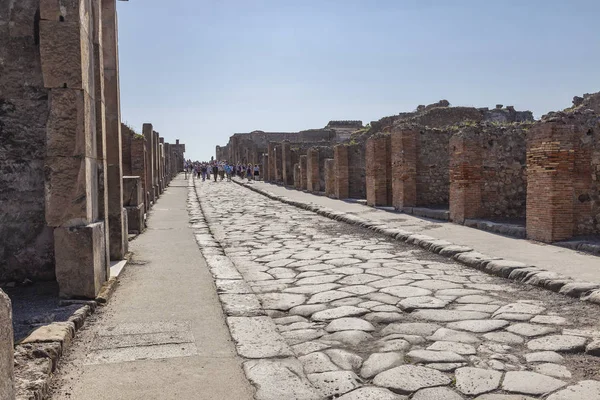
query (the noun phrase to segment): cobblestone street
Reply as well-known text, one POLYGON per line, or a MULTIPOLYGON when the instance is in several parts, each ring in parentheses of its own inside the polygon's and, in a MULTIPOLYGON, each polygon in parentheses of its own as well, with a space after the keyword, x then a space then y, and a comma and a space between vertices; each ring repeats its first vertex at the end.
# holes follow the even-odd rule
POLYGON ((593 355, 600 353, 597 307, 551 292, 488 275, 427 251, 391 239, 368 230, 342 223, 267 198, 233 183, 196 181, 189 199, 192 211, 199 199, 208 230, 201 219, 192 219, 197 241, 209 262, 220 253, 213 236, 244 279, 237 280, 216 274, 216 283, 232 335, 241 356, 250 359, 244 363, 245 374, 257 386, 257 399, 284 399, 340 398, 346 400, 388 399, 441 400, 475 399, 482 400, 515 400, 532 399, 567 400, 600 399, 600 359, 593 355), (275 325, 270 352, 247 338, 259 323, 275 325))

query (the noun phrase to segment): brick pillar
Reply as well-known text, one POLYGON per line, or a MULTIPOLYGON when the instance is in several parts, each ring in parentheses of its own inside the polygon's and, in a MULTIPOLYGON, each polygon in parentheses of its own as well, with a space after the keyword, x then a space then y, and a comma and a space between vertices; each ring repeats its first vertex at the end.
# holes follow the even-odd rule
POLYGON ((275 149, 275 181, 278 182, 282 182, 283 180, 283 164, 282 149, 282 145, 280 144, 276 144, 275 149))
POLYGON ((128 223, 128 232, 135 234, 140 233, 145 229, 144 212, 144 207, 142 185, 141 177, 137 176, 125 176, 123 179, 123 189, 124 197, 123 202, 127 213, 128 223))
POLYGON ((96 120, 93 45, 93 18, 83 18, 94 14, 90 3, 79 2, 60 5, 56 3, 42 2, 40 6, 40 52, 44 85, 49 91, 49 115, 46 128, 47 144, 45 164, 46 174, 46 202, 45 213, 47 225, 54 228, 55 271, 61 297, 81 297, 94 298, 107 278, 106 243, 103 222, 98 222, 99 214, 96 120))
POLYGON ((154 203, 156 199, 154 188, 154 166, 153 137, 153 125, 149 123, 145 123, 143 126, 143 134, 146 140, 145 141, 147 161, 146 164, 146 183, 145 188, 150 202, 154 203))
POLYGON ((321 190, 320 185, 319 156, 319 150, 315 148, 310 148, 307 153, 307 164, 306 171, 307 177, 307 190, 311 192, 318 192, 321 190))
POLYGON ((347 199, 349 196, 349 163, 348 146, 341 144, 334 146, 334 171, 335 175, 334 186, 334 197, 340 199, 347 199))
POLYGON ((293 174, 294 184, 294 188, 298 190, 301 189, 301 176, 300 165, 299 163, 295 163, 293 167, 293 174))
POLYGON ((0 399, 15 400, 14 373, 14 361, 12 309, 10 298, 0 289, 0 399))
POLYGON ((308 179, 307 174, 307 155, 302 155, 299 157, 300 163, 299 161, 300 173, 300 190, 307 190, 307 183, 308 179))
POLYGON ((276 143, 272 142, 268 144, 268 161, 269 161, 267 170, 266 181, 271 182, 275 181, 276 177, 276 154, 275 156, 276 148, 276 143))
POLYGON ((122 202, 123 197, 122 188, 122 157, 120 99, 117 19, 116 0, 102 0, 102 31, 104 74, 106 130, 108 181, 108 203, 110 238, 110 260, 122 260, 127 252, 128 245, 126 220, 122 202))
POLYGON ((417 177, 417 156, 418 130, 406 129, 396 131, 392 134, 391 139, 392 189, 392 203, 395 208, 400 210, 404 207, 415 207, 417 202, 416 175, 417 177))
POLYGON ((161 181, 160 172, 160 138, 158 132, 154 131, 153 134, 153 143, 154 161, 155 159, 154 168, 154 180, 155 178, 154 184, 156 189, 157 196, 163 193, 161 181))
POLYGON ((378 135, 368 139, 366 147, 366 178, 367 204, 373 206, 388 206, 392 204, 391 171, 391 140, 390 135, 378 135))
POLYGON ((281 146, 282 148, 282 161, 283 177, 283 181, 284 185, 293 185, 294 182, 293 177, 292 161, 291 146, 289 141, 284 141, 281 146))
POLYGON ((535 125, 529 130, 527 140, 527 177, 526 226, 528 238, 548 243, 568 239, 574 235, 574 175, 575 165, 574 126, 553 122, 543 122, 535 125))
MULTIPOLYGON (((135 135, 132 140, 131 149, 131 162, 132 176, 140 176, 140 184, 142 192, 142 198, 145 211, 149 205, 149 201, 146 188, 147 186, 146 173, 147 169, 146 164, 146 158, 145 137, 141 135, 135 135)), ((131 230, 131 227, 127 228, 131 230)))
POLYGON ((335 173, 335 163, 334 159, 325 159, 325 192, 327 196, 331 197, 335 197, 335 178, 336 180, 335 173))
POLYGON ((452 136, 449 143, 450 159, 450 185, 449 202, 450 220, 457 223, 464 223, 465 219, 477 218, 481 217, 482 209, 482 184, 483 162, 483 150, 480 137, 477 132, 461 132, 452 136))
POLYGON ((268 173, 269 161, 269 157, 266 153, 262 155, 262 163, 260 167, 260 172, 259 170, 260 177, 264 182, 268 181, 268 176, 267 178, 268 173))

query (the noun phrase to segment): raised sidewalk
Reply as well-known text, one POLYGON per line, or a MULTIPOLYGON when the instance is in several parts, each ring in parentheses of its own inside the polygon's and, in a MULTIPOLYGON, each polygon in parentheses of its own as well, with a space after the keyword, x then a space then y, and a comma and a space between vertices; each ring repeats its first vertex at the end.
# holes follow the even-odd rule
POLYGON ((336 218, 363 225, 377 225, 391 235, 397 237, 399 232, 402 239, 430 249, 432 239, 441 241, 437 250, 439 254, 441 247, 452 244, 465 247, 463 256, 450 250, 445 253, 469 265, 486 270, 486 264, 493 259, 501 259, 495 271, 486 271, 505 277, 543 287, 575 297, 580 297, 600 304, 600 257, 560 247, 527 240, 508 237, 456 224, 419 217, 403 213, 379 209, 353 202, 334 199, 259 181, 248 183, 244 181, 245 186, 297 206, 304 206, 325 215, 330 214, 336 218), (425 235, 430 238, 420 238, 419 235, 425 235), (467 254, 474 256, 479 253, 477 257, 468 257, 467 254))

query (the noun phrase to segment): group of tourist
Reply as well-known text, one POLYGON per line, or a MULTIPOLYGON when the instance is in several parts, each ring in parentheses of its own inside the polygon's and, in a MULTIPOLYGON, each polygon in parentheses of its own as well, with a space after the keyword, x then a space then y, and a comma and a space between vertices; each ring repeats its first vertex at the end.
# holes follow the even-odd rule
POLYGON ((244 165, 240 163, 233 165, 225 161, 218 161, 202 162, 187 160, 185 167, 187 172, 192 173, 199 179, 202 178, 202 181, 211 180, 211 174, 215 182, 224 180, 231 181, 233 176, 237 176, 248 181, 260 179, 260 168, 258 164, 250 164, 244 165))

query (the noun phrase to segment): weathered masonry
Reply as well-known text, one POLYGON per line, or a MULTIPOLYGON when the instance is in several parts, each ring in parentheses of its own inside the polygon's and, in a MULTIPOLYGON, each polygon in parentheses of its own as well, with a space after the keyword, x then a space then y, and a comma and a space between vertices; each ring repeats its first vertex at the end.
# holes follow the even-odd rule
POLYGON ((334 132, 316 142, 306 141, 297 133, 276 133, 267 140, 268 134, 261 132, 264 143, 257 144, 257 132, 233 135, 226 147, 218 148, 217 157, 236 160, 256 152, 255 160, 263 160, 264 177, 266 181, 342 199, 365 199, 368 205, 391 207, 404 212, 446 220, 475 227, 501 226, 512 234, 545 242, 557 242, 579 236, 600 235, 600 146, 599 141, 600 93, 575 97, 573 106, 565 111, 550 113, 537 122, 529 111, 517 111, 511 106, 498 105, 494 108, 451 107, 445 100, 426 106, 420 106, 413 112, 403 113, 373 121, 365 127, 358 121, 331 121, 322 133, 331 128, 334 132), (343 133, 335 130, 344 127, 343 133))
POLYGON ((127 252, 128 234, 144 230, 144 215, 175 174, 183 169, 184 144, 169 145, 156 132, 150 140, 121 123, 116 0, 91 0, 69 1, 22 0, 15 2, 0 2, 0 59, 4 60, 0 65, 0 188, 0 282, 21 282, 25 280, 58 280, 61 296, 67 298, 94 298, 108 277, 111 261, 122 260, 127 252), (148 165, 157 167, 151 171, 155 184, 151 189, 148 181, 148 165))

